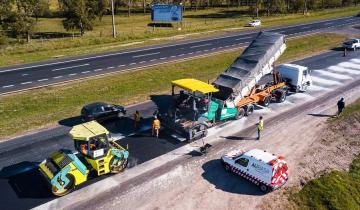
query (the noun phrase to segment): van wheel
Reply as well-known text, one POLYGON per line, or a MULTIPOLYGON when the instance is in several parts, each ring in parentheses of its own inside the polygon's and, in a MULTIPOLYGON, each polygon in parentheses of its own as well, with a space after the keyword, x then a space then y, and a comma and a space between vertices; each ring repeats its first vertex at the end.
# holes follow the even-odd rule
POLYGON ((239 108, 241 109, 238 109, 238 111, 235 117, 236 120, 238 120, 242 118, 245 114, 245 110, 243 108, 239 108))
POLYGON ((278 103, 281 103, 285 101, 286 99, 286 92, 284 91, 278 91, 276 94, 276 99, 278 103))
POLYGON ((250 116, 254 111, 254 106, 251 104, 249 104, 246 109, 246 113, 245 114, 246 116, 250 116))
POLYGON ((271 97, 269 96, 267 96, 262 102, 261 100, 261 105, 265 106, 263 107, 268 107, 269 106, 271 101, 271 97))
POLYGON ((263 184, 260 185, 260 190, 265 193, 268 192, 268 186, 267 186, 263 184))

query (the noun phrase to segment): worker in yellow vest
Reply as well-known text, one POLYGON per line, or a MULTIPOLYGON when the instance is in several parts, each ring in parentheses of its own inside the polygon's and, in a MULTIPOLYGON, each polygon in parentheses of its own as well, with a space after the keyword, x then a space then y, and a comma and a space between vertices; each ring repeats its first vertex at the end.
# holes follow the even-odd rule
POLYGON ((264 123, 263 118, 261 115, 259 118, 259 122, 257 124, 257 129, 258 135, 257 140, 260 140, 261 134, 261 133, 264 129, 264 123))
POLYGON ((138 110, 136 110, 136 112, 134 114, 134 122, 135 130, 138 130, 140 127, 141 120, 141 116, 138 110))
POLYGON ((152 133, 153 137, 155 134, 158 139, 159 136, 159 131, 161 126, 160 121, 157 117, 156 115, 152 125, 152 133))

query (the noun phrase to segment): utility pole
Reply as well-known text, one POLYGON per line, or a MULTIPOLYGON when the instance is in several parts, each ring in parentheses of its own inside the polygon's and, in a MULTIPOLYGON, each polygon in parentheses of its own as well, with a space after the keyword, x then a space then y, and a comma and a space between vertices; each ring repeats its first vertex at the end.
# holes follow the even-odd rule
POLYGON ((115 19, 114 4, 114 0, 111 0, 111 4, 112 18, 112 26, 113 34, 113 38, 116 38, 116 34, 115 19))

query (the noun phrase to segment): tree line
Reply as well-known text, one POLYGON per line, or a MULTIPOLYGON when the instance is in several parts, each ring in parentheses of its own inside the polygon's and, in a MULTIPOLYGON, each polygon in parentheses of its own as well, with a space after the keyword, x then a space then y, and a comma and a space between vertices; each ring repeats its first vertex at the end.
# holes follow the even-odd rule
MULTIPOLYGON (((86 31, 93 29, 93 21, 97 18, 101 21, 103 16, 111 13, 110 5, 112 0, 58 0, 59 8, 55 13, 49 9, 50 5, 50 0, 0 0, 0 30, 8 32, 5 35, 20 38, 25 38, 30 42, 34 27, 39 17, 49 17, 50 15, 63 18, 62 24, 66 30, 79 30, 82 36, 86 31)), ((305 14, 310 10, 317 10, 331 8, 344 7, 358 4, 360 0, 114 0, 115 13, 119 12, 121 8, 127 8, 127 15, 130 16, 133 9, 141 10, 145 13, 149 11, 150 5, 160 3, 167 3, 182 4, 185 10, 195 10, 213 7, 244 7, 248 8, 248 14, 252 16, 293 13, 301 12, 305 14)))

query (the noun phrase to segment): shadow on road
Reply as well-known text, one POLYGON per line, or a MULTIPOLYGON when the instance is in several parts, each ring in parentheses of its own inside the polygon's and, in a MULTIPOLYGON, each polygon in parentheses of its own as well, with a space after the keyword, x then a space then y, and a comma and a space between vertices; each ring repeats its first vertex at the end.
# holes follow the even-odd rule
POLYGON ((248 137, 234 136, 225 136, 227 137, 222 136, 220 137, 228 140, 257 140, 257 138, 255 137, 248 137))
POLYGON ((337 116, 335 115, 321 114, 308 114, 308 115, 316 117, 325 117, 332 118, 337 116))
POLYGON ((248 195, 255 195, 260 196, 265 195, 258 187, 252 183, 230 172, 226 172, 223 167, 220 160, 216 159, 217 160, 212 160, 205 163, 202 167, 204 171, 202 177, 215 186, 216 188, 226 192, 248 195))
POLYGON ((68 127, 72 127, 79 124, 83 123, 82 118, 81 120, 81 116, 75 116, 77 117, 72 117, 64 119, 59 121, 58 124, 61 125, 68 127))
POLYGON ((7 180, 9 185, 16 194, 18 198, 52 198, 52 194, 48 189, 45 180, 41 176, 38 170, 38 163, 25 161, 10 166, 4 167, 0 172, 0 180, 7 180))

